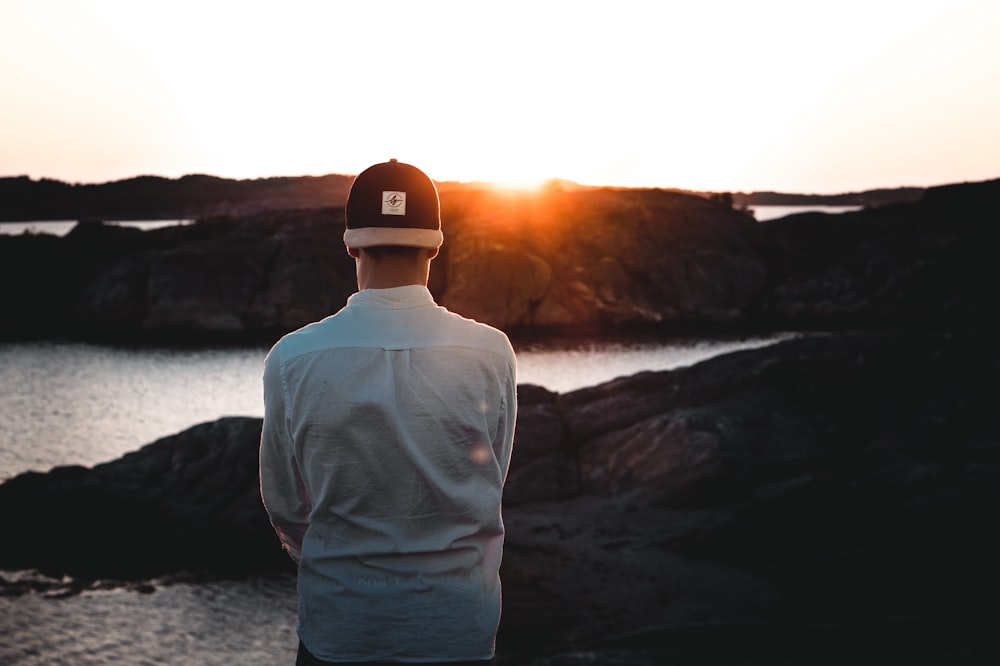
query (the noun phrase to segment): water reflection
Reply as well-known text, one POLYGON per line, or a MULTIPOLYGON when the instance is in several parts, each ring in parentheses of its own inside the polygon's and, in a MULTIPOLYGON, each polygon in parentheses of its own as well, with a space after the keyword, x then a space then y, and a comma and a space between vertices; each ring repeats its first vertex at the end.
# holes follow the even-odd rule
MULTIPOLYGON (((266 347, 201 349, 181 348, 120 348, 78 343, 36 342, 0 344, 0 481, 26 470, 45 471, 56 465, 77 464, 88 466, 111 460, 151 442, 197 424, 227 416, 262 416, 261 374, 266 347)), ((518 362, 518 381, 522 384, 535 384, 562 393, 646 370, 661 370, 690 365, 720 353, 771 344, 785 335, 743 339, 695 339, 617 338, 613 340, 576 340, 514 341, 518 362)))
POLYGON ((518 360, 518 382, 536 384, 561 393, 593 385, 646 370, 667 370, 691 365, 720 354, 738 350, 765 346, 793 336, 793 334, 778 333, 774 335, 744 338, 680 338, 665 340, 661 337, 638 336, 605 340, 576 340, 566 339, 515 343, 518 360))

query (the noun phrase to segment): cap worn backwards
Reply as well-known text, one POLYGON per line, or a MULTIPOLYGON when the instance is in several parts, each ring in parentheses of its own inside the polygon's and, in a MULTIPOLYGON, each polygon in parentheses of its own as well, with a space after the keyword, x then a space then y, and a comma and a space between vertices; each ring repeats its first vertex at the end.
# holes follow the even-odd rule
POLYGON ((440 204, 436 187, 429 177, 414 166, 392 159, 388 162, 373 165, 357 176, 352 185, 347 202, 344 241, 349 248, 359 248, 390 245, 429 248, 439 248, 443 242, 440 217, 440 204))

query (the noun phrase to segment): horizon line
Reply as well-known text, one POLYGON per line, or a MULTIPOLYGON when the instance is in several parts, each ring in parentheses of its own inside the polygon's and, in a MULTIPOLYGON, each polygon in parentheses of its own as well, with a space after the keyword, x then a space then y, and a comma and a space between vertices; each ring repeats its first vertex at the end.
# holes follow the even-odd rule
MULTIPOLYGON (((817 192, 771 189, 740 190, 736 189, 702 189, 673 186, 593 184, 581 183, 566 178, 556 177, 537 180, 539 188, 551 183, 561 183, 585 189, 648 190, 661 190, 694 193, 727 193, 743 195, 764 194, 778 194, 808 196, 843 196, 876 191, 909 190, 922 190, 953 185, 988 182, 1000 179, 999 177, 979 180, 963 180, 951 181, 929 185, 909 185, 881 186, 834 192, 817 192)), ((349 174, 332 172, 318 175, 309 174, 264 176, 249 178, 236 178, 204 173, 192 172, 175 177, 144 173, 124 178, 88 182, 64 180, 46 176, 34 177, 29 174, 7 175, 0 175, 0 180, 12 180, 25 178, 32 182, 50 181, 73 186, 99 186, 125 182, 146 178, 152 178, 169 181, 178 181, 188 178, 203 177, 236 182, 248 182, 272 180, 287 180, 336 177, 353 179, 358 174, 349 174)), ((443 180, 432 179, 437 185, 482 186, 503 188, 510 181, 477 179, 471 180, 443 180)))

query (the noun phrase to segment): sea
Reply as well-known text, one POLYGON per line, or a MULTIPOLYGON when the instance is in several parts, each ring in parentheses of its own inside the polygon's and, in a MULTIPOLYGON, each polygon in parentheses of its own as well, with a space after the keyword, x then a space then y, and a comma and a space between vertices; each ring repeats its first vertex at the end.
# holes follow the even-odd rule
MULTIPOLYGON (((59 236, 65 235, 77 224, 77 220, 65 220, 37 221, 20 221, 0 222, 0 235, 20 235, 26 233, 42 233, 59 236)), ((751 206, 756 221, 763 221, 805 212, 820 212, 834 214, 859 210, 862 206, 798 205, 794 206, 780 205, 771 205, 767 206, 751 206)), ((149 229, 193 223, 193 219, 179 219, 175 220, 125 220, 104 222, 108 224, 143 229, 149 229)))
MULTIPOLYGON (((0 343, 0 482, 27 471, 44 471, 66 464, 90 466, 115 459, 157 439, 224 416, 262 416, 261 375, 266 346, 202 347, 116 346, 53 340, 0 343)), ((295 633, 295 580, 285 575, 243 580, 193 583, 157 581, 143 588, 102 586, 69 596, 58 590, 5 596, 0 584, 0 664, 6 666, 78 664, 183 665, 269 665, 294 663, 297 640, 295 633)), ((554 339, 514 342, 518 363, 518 384, 537 384, 560 394, 645 370, 664 370, 690 365, 722 353, 768 345, 795 335, 782 333, 763 337, 696 339, 635 336, 606 339, 554 339)), ((0 571, 7 581, 39 578, 32 572, 0 571)), ((3 541, 17 539, 17 534, 3 534, 3 541)))
POLYGON ((761 222, 800 213, 815 212, 831 214, 837 214, 861 210, 864 206, 838 206, 816 205, 767 205, 763 206, 749 206, 756 220, 761 222))
MULTIPOLYGON (((45 234, 57 236, 64 236, 79 223, 75 220, 19 221, 0 222, 0 235, 45 234)), ((165 227, 191 224, 195 221, 191 219, 167 219, 165 220, 132 220, 106 221, 105 224, 149 230, 165 227)))

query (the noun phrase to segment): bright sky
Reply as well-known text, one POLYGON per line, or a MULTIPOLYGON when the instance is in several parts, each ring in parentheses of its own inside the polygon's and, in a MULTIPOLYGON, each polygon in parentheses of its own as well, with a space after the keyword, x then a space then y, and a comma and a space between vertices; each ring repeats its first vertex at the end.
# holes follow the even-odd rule
POLYGON ((435 179, 522 181, 559 177, 586 184, 827 193, 909 185, 923 186, 1000 177, 1000 0, 766 0, 442 1, 0 0, 0 176, 29 175, 89 184, 147 174, 174 177, 194 173, 240 178, 357 173, 392 156, 420 167, 435 179))

